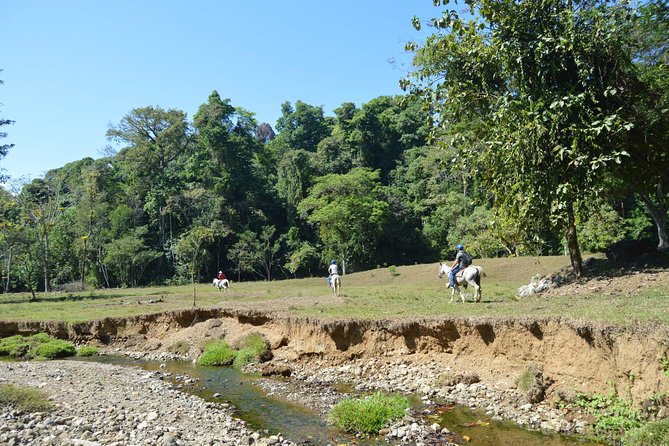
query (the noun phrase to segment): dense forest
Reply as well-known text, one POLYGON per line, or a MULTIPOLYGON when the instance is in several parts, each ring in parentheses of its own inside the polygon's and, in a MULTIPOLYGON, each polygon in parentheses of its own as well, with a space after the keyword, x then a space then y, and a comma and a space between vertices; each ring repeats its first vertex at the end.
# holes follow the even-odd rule
MULTIPOLYGON (((338 259, 345 272, 448 258, 457 242, 477 257, 569 254, 577 275, 583 271, 581 251, 601 251, 622 239, 649 239, 660 250, 668 250, 669 170, 669 11, 665 0, 636 5, 605 2, 478 0, 469 3, 469 13, 449 9, 428 23, 414 18, 414 27, 431 26, 435 32, 423 43, 406 45, 414 54, 414 70, 400 82, 407 95, 376 97, 363 104, 344 103, 329 116, 319 105, 285 102, 275 126, 257 122, 252 113, 213 91, 191 119, 181 110, 151 106, 134 108, 108 128, 109 155, 99 159, 85 158, 48 172, 44 177, 0 190, 0 251, 3 291, 38 291, 69 287, 124 287, 209 280, 220 269, 236 280, 272 279, 323 274, 330 259, 338 259)), ((0 145, 0 158, 18 147, 0 145)), ((434 4, 445 9, 447 0, 434 4)), ((12 122, 0 119, 0 127, 12 122)))

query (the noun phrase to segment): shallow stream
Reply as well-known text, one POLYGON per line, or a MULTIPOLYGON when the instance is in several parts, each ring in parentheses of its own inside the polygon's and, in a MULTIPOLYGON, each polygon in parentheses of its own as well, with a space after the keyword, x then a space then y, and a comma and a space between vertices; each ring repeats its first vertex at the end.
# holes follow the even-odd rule
MULTIPOLYGON (((235 408, 237 417, 244 420, 254 429, 271 434, 281 433, 285 438, 301 445, 353 444, 363 446, 389 445, 385 438, 371 439, 353 438, 337 431, 322 420, 316 411, 285 400, 267 395, 262 389, 254 384, 256 376, 245 374, 231 367, 202 367, 183 361, 168 361, 164 362, 141 360, 112 356, 99 356, 79 359, 128 366, 139 367, 148 371, 163 371, 178 375, 186 375, 197 380, 196 384, 184 385, 183 390, 201 397, 206 401, 228 403, 235 408), (164 369, 159 368, 161 363, 165 364, 164 369), (222 397, 213 397, 218 393, 222 397)), ((511 422, 492 420, 483 414, 458 406, 443 411, 438 417, 430 416, 430 424, 436 422, 463 437, 468 437, 470 441, 463 443, 472 446, 574 446, 594 446, 600 444, 574 437, 544 434, 522 429, 511 422)), ((416 407, 418 413, 422 408, 416 407)))

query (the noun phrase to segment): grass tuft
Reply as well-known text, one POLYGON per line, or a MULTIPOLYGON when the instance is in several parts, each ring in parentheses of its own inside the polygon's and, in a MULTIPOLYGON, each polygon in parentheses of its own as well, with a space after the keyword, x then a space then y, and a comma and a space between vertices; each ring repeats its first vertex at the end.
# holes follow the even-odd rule
POLYGON ((221 340, 209 343, 205 347, 204 353, 198 358, 197 363, 198 365, 209 366, 227 366, 232 364, 235 358, 235 352, 226 341, 221 340))
POLYGON ((74 355, 76 352, 75 346, 70 342, 52 338, 47 333, 40 333, 29 337, 25 337, 18 335, 0 339, 0 356, 6 356, 23 359, 30 359, 38 357, 49 359, 60 358, 74 355))
POLYGON ((80 357, 85 357, 94 356, 98 354, 98 349, 96 348, 97 347, 84 345, 80 347, 77 351, 76 355, 80 357))
POLYGON ((622 443, 626 446, 663 446, 669 444, 669 419, 663 419, 661 420, 649 422, 638 428, 626 432, 622 439, 622 443))
POLYGON ((9 384, 0 384, 0 406, 11 406, 19 410, 26 412, 42 412, 52 410, 54 407, 45 394, 37 389, 19 387, 9 384))
POLYGON ((363 399, 347 399, 342 401, 333 407, 329 416, 331 422, 339 429, 345 432, 355 434, 366 434, 364 435, 377 434, 388 422, 404 417, 406 410, 411 407, 407 397, 386 395, 378 392, 368 397, 363 399))

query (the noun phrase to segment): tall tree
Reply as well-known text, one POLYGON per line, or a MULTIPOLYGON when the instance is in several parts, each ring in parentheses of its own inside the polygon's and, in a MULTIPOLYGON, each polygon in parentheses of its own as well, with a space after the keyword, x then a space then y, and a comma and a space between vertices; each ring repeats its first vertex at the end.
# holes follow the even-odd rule
POLYGON ((189 153, 191 134, 185 113, 176 109, 164 110, 159 107, 146 107, 134 109, 122 119, 118 125, 112 125, 107 132, 108 139, 126 145, 117 156, 122 168, 129 194, 134 197, 135 207, 146 210, 157 227, 158 240, 157 245, 160 250, 166 249, 168 232, 167 227, 168 212, 167 207, 168 199, 177 193, 180 187, 180 175, 189 153))
MULTIPOLYGON (((624 5, 601 1, 535 0, 520 2, 512 0, 476 0, 468 3, 473 18, 462 18, 456 10, 447 11, 432 22, 437 30, 422 46, 408 45, 416 51, 412 76, 402 82, 403 87, 424 98, 429 105, 438 129, 450 130, 459 150, 458 159, 474 167, 485 188, 494 194, 496 207, 510 209, 521 227, 548 216, 565 237, 574 271, 578 276, 584 272, 577 234, 576 217, 578 208, 601 190, 603 176, 611 165, 621 162, 627 154, 616 137, 631 128, 631 124, 620 117, 621 99, 618 93, 624 89, 625 72, 632 62, 625 50, 628 29, 625 25, 629 11, 624 5), (469 126, 453 126, 458 122, 470 122, 469 126)), ((420 21, 414 20, 415 27, 420 27, 420 21)))
POLYGON ((627 73, 626 88, 621 91, 624 115, 634 126, 622 139, 630 155, 617 171, 621 185, 626 193, 632 192, 638 194, 655 224, 658 238, 658 249, 662 251, 669 250, 669 171, 666 167, 669 161, 669 6, 665 0, 651 0, 642 4, 637 10, 629 27, 630 40, 628 49, 635 64, 627 73))

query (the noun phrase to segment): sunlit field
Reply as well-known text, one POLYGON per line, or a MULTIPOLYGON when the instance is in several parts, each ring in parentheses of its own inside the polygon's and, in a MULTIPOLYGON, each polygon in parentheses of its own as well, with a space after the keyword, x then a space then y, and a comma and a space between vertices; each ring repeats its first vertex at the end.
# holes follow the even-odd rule
POLYGON ((111 317, 121 317, 189 308, 221 307, 235 309, 253 309, 290 315, 335 318, 379 319, 448 316, 521 317, 556 317, 623 324, 652 321, 669 325, 669 283, 656 282, 652 288, 637 293, 625 291, 617 295, 581 294, 574 296, 516 298, 516 289, 538 273, 545 275, 568 265, 568 257, 556 256, 475 260, 475 264, 482 266, 487 274, 482 280, 483 300, 479 305, 472 302, 473 290, 467 289, 467 303, 462 304, 456 295, 455 303, 449 304, 450 292, 447 288, 447 278, 437 279, 438 264, 429 264, 378 268, 370 271, 346 274, 342 280, 342 295, 338 298, 332 297, 325 277, 273 281, 233 282, 231 290, 219 292, 209 282, 195 285, 195 302, 192 285, 100 290, 77 293, 39 293, 37 301, 30 301, 28 293, 0 295, 0 320, 49 320, 75 322, 111 317))

